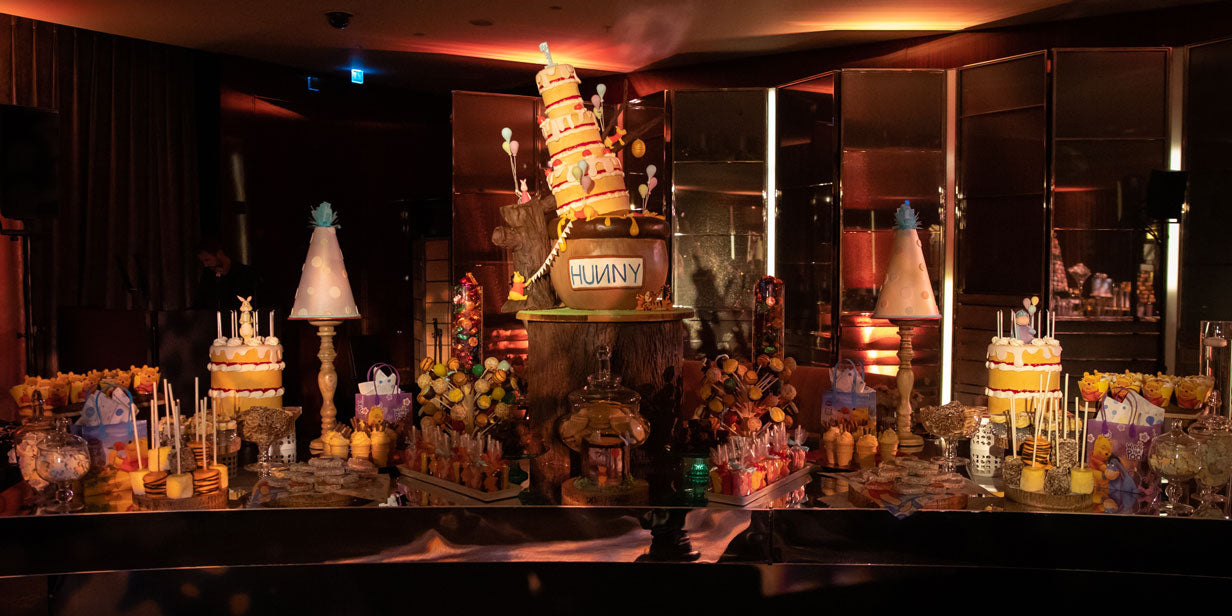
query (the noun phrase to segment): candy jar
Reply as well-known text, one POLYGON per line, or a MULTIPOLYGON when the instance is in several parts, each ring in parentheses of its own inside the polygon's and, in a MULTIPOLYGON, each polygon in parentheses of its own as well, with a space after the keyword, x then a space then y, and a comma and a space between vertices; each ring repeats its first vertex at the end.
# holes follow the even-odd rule
POLYGON ((644 443, 649 435, 649 423, 639 414, 640 394, 620 385, 620 377, 612 375, 610 365, 611 349, 601 345, 595 352, 600 366, 598 372, 588 377, 588 385, 568 395, 571 411, 561 422, 559 432, 562 442, 582 456, 582 474, 578 482, 579 487, 588 489, 626 487, 631 486, 633 481, 630 471, 629 450, 644 443))
POLYGON ((73 503, 72 483, 85 475, 90 470, 90 456, 86 440, 68 433, 69 418, 61 417, 54 420, 55 430, 38 441, 35 462, 35 470, 40 477, 56 486, 55 501, 41 510, 46 513, 69 513, 83 508, 84 504, 80 502, 73 503))
POLYGON ((1221 519, 1225 517, 1222 508, 1216 504, 1224 502, 1225 498, 1217 493, 1217 489, 1227 484, 1232 477, 1232 422, 1219 415, 1209 414, 1201 417, 1190 426, 1188 433, 1200 443, 1199 456, 1201 460, 1201 468, 1195 476, 1195 480, 1200 489, 1197 499, 1201 504, 1192 516, 1202 518, 1221 519))
POLYGON ((755 342, 754 358, 763 355, 773 358, 784 358, 784 284, 782 280, 771 276, 765 276, 756 284, 753 323, 754 344, 755 342))
POLYGON ((473 365, 482 362, 483 346, 482 342, 483 332, 483 290, 472 273, 467 273, 453 289, 452 301, 453 311, 451 356, 459 361, 461 369, 470 370, 473 365))
POLYGON ((1193 508, 1182 501, 1182 483, 1193 479, 1201 469, 1200 443, 1180 429, 1179 422, 1174 421, 1169 431, 1153 440, 1148 456, 1148 463, 1153 470, 1168 482, 1165 491, 1168 501, 1160 506, 1159 511, 1160 516, 1184 516, 1193 512, 1193 508))

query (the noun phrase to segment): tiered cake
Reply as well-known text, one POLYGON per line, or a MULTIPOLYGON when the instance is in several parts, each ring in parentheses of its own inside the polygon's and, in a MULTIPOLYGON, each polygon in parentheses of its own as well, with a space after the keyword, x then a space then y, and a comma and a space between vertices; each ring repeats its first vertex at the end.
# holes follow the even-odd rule
POLYGON ((283 361, 283 350, 277 337, 272 335, 262 338, 254 327, 251 306, 245 300, 241 309, 239 335, 228 338, 218 337, 210 347, 208 368, 211 378, 210 398, 217 400, 219 416, 233 418, 236 412, 254 406, 281 408, 284 389, 282 385, 283 361))
MULTIPOLYGON (((988 385, 985 391, 987 397, 990 416, 997 418, 1003 415, 1012 407, 1016 412, 1027 410, 1028 401, 1036 399, 1043 391, 1043 399, 1060 401, 1061 395, 1061 345, 1053 336, 1023 338, 1014 337, 994 337, 987 350, 988 385)), ((1019 420, 1018 425, 1022 425, 1024 420, 1019 420)))
POLYGON ((549 185, 556 199, 558 217, 574 211, 597 215, 624 214, 629 212, 630 204, 620 160, 605 146, 598 123, 593 113, 587 110, 579 91, 579 80, 573 67, 565 64, 550 64, 536 74, 536 82, 546 108, 547 118, 541 118, 540 127, 550 154, 549 185), (583 185, 583 175, 589 180, 583 185))

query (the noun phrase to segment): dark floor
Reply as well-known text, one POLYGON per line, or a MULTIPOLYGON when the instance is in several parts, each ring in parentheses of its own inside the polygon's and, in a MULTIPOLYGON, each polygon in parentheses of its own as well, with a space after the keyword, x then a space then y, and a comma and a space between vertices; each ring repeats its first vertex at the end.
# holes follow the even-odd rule
POLYGON ((1227 589, 1227 579, 1149 576, 1119 573, 981 568, 886 567, 808 565, 692 565, 528 563, 487 564, 437 563, 396 565, 341 565, 221 568, 107 573, 0 580, 0 614, 83 614, 180 615, 421 613, 428 608, 447 614, 514 613, 590 615, 644 613, 729 613, 755 602, 758 613, 845 607, 872 609, 922 601, 971 607, 1000 588, 1047 588, 1050 601, 1079 605, 1092 600, 1094 588, 1103 609, 1134 606, 1146 588, 1166 589, 1192 597, 1227 589))

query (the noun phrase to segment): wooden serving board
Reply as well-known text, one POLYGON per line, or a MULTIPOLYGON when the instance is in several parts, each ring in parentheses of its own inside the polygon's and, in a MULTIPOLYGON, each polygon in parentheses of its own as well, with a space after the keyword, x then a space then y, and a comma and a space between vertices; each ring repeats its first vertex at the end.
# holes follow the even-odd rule
POLYGON ((212 494, 198 495, 182 499, 158 498, 150 498, 145 495, 133 495, 133 503, 138 509, 146 511, 206 510, 211 509, 227 509, 227 497, 224 491, 212 494))
POLYGON ((522 490, 521 486, 513 486, 494 492, 486 492, 472 489, 466 486, 433 476, 415 471, 404 465, 397 465, 399 472, 406 476, 468 497, 483 502, 493 502, 517 497, 522 490))
POLYGON ((1005 486, 1005 496, 1015 502, 1032 507, 1062 511, 1068 511, 1093 506, 1092 494, 1077 494, 1053 495, 1037 492, 1029 492, 1010 486, 1005 486))
POLYGON ((802 469, 798 470, 779 480, 746 496, 719 494, 709 491, 707 493, 707 499, 711 502, 743 507, 778 493, 787 488, 797 480, 810 474, 815 467, 811 464, 806 464, 802 469))

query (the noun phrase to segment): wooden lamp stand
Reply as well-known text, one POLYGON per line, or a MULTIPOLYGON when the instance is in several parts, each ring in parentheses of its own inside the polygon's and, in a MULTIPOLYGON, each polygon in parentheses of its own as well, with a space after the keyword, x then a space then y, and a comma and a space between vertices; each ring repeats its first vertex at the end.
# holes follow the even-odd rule
POLYGON ((335 327, 340 324, 341 320, 313 320, 309 323, 318 328, 318 335, 320 339, 320 347, 317 356, 322 363, 317 378, 318 385, 322 395, 321 420, 322 436, 336 425, 337 410, 334 401, 338 378, 334 363, 337 355, 333 340, 336 333, 335 327))
POLYGON ((900 449, 908 453, 913 453, 922 450, 924 442, 922 438, 911 431, 912 419, 911 397, 914 384, 914 374, 912 368, 913 351, 912 340, 916 328, 921 324, 917 321, 912 320, 890 319, 899 328, 900 346, 897 354, 899 365, 896 378, 900 399, 896 412, 896 425, 900 449))

